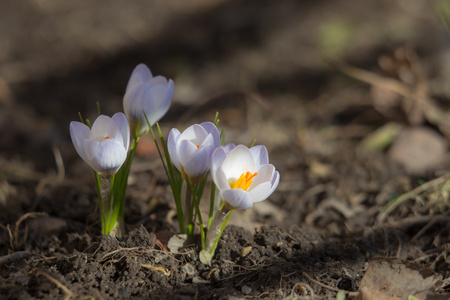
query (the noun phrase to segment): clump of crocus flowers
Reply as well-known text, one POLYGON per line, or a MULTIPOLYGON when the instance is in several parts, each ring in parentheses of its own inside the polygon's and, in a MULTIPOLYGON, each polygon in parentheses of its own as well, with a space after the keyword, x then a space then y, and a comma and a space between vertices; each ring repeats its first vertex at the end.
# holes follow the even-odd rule
POLYGON ((150 127, 159 121, 167 112, 171 104, 174 91, 173 81, 160 76, 154 77, 146 65, 140 64, 133 71, 127 86, 123 102, 125 114, 117 112, 111 119, 107 116, 100 115, 91 126, 89 120, 83 120, 80 115, 81 122, 72 121, 70 125, 70 134, 77 153, 94 171, 98 196, 102 230, 102 234, 121 238, 124 233, 124 207, 128 176, 139 138, 148 132, 150 127))
POLYGON ((198 227, 201 238, 200 260, 206 264, 210 264, 219 240, 233 210, 252 208, 253 204, 267 199, 274 191, 278 185, 280 177, 279 173, 269 161, 266 146, 259 145, 250 147, 230 144, 221 147, 221 135, 217 127, 219 122, 217 114, 214 121, 191 125, 182 132, 175 128, 170 131, 166 142, 157 122, 166 114, 170 106, 174 92, 174 82, 161 76, 154 77, 146 65, 140 64, 133 71, 128 83, 123 102, 125 114, 117 113, 112 117, 100 115, 91 126, 89 121, 71 122, 70 132, 74 146, 79 155, 94 171, 99 200, 102 229, 102 234, 121 238, 124 233, 124 208, 126 187, 132 161, 140 137, 148 132, 152 135, 171 187, 176 205, 180 232, 192 240, 198 227), (208 220, 204 222, 199 208, 207 182, 211 185, 210 190, 208 220), (163 150, 159 145, 153 127, 156 123, 157 131, 163 150))

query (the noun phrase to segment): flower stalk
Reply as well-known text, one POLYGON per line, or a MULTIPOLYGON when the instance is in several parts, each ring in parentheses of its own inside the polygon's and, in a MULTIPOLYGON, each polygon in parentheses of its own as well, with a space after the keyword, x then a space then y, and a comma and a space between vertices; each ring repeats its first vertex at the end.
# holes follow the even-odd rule
POLYGON ((222 234, 227 224, 233 210, 225 204, 221 210, 217 211, 213 218, 211 223, 207 232, 206 239, 205 250, 213 257, 219 241, 222 234))

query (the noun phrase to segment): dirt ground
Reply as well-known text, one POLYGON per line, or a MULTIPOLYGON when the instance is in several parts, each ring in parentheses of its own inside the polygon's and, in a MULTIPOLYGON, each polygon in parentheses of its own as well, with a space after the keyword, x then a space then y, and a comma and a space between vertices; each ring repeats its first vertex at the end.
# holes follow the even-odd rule
POLYGON ((448 150, 450 138, 450 4, 447 0, 279 1, 258 0, 244 1, 112 1, 63 2, 54 0, 3 1, 0 14, 0 299, 450 299, 450 156, 448 150), (280 173, 281 182, 273 195, 250 210, 234 212, 210 267, 200 263, 198 255, 199 245, 195 243, 177 251, 170 251, 169 239, 178 234, 175 205, 152 139, 142 138, 130 174, 125 214, 127 232, 122 241, 101 235, 97 199, 92 172, 76 153, 69 136, 69 121, 78 120, 78 112, 94 120, 99 102, 103 114, 111 115, 122 110, 122 99, 130 73, 138 63, 146 63, 153 72, 175 80, 175 98, 167 115, 159 122, 165 135, 174 126, 181 130, 194 123, 212 121, 217 111, 227 143, 265 144, 271 161, 280 173))

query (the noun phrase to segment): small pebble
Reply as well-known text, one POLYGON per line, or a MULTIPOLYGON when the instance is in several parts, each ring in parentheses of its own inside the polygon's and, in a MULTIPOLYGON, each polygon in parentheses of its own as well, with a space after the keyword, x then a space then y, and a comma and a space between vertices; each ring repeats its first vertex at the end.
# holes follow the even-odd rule
POLYGON ((278 248, 282 248, 280 247, 283 246, 283 243, 284 242, 280 241, 276 243, 276 245, 278 248))
POLYGON ((251 293, 252 292, 252 288, 248 286, 244 285, 241 290, 243 294, 247 295, 251 293))
POLYGON ((192 276, 193 275, 195 274, 195 270, 193 266, 191 264, 187 263, 184 267, 185 270, 187 274, 192 276))
POLYGON ((240 253, 241 257, 245 257, 246 256, 251 252, 252 248, 252 246, 248 246, 243 248, 242 247, 241 254, 240 253))

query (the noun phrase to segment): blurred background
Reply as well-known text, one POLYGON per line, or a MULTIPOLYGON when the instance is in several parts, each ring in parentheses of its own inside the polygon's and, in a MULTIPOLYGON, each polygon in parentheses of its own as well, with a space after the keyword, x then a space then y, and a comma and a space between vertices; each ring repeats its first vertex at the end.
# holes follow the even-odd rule
MULTIPOLYGON (((381 157, 374 176, 381 179, 376 185, 351 188, 361 176, 354 150, 372 132, 392 122, 401 126, 424 126, 433 130, 433 134, 425 133, 425 138, 438 134, 434 153, 426 149, 426 157, 439 157, 440 168, 447 167, 447 143, 444 123, 428 119, 428 114, 420 109, 413 114, 401 104, 399 114, 392 108, 402 101, 392 95, 392 90, 373 90, 380 78, 397 78, 407 89, 425 81, 424 95, 438 111, 446 111, 450 93, 449 35, 450 3, 444 0, 399 0, 279 1, 257 0, 242 1, 180 0, 152 1, 83 1, 26 0, 0 2, 0 157, 3 168, 3 179, 22 170, 30 179, 58 172, 58 157, 62 158, 68 178, 81 178, 88 168, 75 153, 69 137, 69 122, 78 119, 78 112, 92 120, 97 116, 97 101, 103 114, 111 115, 122 110, 122 99, 128 79, 134 67, 141 62, 147 64, 154 74, 172 78, 175 83, 175 96, 169 113, 160 122, 165 133, 175 126, 182 130, 193 122, 212 121, 217 110, 228 142, 251 144, 253 140, 268 147, 272 162, 283 172, 278 196, 270 201, 286 209, 294 207, 299 195, 320 183, 338 181, 333 190, 339 198, 348 187, 355 195, 364 190, 363 200, 374 199, 372 193, 397 174, 382 158, 395 138, 388 139, 387 146, 374 145, 381 157), (340 181, 351 173, 344 185, 340 181)), ((152 143, 143 139, 138 152, 145 170, 156 166, 145 167, 148 157, 156 158, 152 143)), ((409 166, 418 160, 414 157, 405 162, 397 159, 400 166, 413 172, 429 171, 436 161, 419 166, 409 166)), ((310 209, 302 205, 299 219, 304 220, 310 209)), ((364 173, 362 177, 372 184, 370 176, 364 173)), ((415 147, 407 143, 399 153, 406 149, 415 147)), ((8 194, 14 185, 2 189, 8 194)), ((389 159, 396 159, 394 152, 389 159)))

